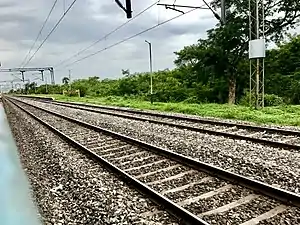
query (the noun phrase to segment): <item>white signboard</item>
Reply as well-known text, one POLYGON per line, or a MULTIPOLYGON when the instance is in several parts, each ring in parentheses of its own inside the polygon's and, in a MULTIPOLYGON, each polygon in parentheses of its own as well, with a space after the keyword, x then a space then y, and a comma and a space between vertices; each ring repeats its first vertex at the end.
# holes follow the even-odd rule
POLYGON ((251 40, 249 43, 249 59, 264 58, 266 57, 266 48, 265 39, 258 39, 254 40, 251 40))

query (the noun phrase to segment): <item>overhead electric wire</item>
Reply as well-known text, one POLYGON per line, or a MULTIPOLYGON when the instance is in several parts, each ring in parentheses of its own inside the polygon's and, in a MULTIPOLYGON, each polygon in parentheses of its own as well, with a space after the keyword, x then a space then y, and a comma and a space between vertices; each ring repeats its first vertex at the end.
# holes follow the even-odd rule
POLYGON ((27 62, 24 66, 26 66, 33 58, 40 49, 51 35, 57 28, 64 18, 74 5, 75 4, 77 0, 74 0, 67 9, 55 25, 49 33, 44 40, 39 46, 32 56, 31 56, 27 62))
POLYGON ((100 53, 116 46, 134 38, 138 36, 156 28, 169 22, 178 18, 182 16, 198 9, 200 8, 194 8, 186 12, 184 13, 186 14, 181 14, 159 23, 140 32, 124 39, 98 51, 97 51, 79 59, 63 67, 68 67, 79 62, 91 57, 100 53))
POLYGON ((87 47, 81 50, 75 54, 65 60, 64 60, 56 65, 55 67, 59 67, 59 66, 64 64, 65 63, 78 56, 89 49, 94 46, 100 42, 104 40, 111 35, 123 27, 137 18, 144 13, 157 4, 160 0, 158 0, 137 14, 132 18, 119 26, 110 32, 93 43, 87 47))
POLYGON ((36 43, 41 35, 43 30, 49 19, 58 1, 59 0, 55 0, 52 6, 52 7, 49 12, 46 18, 46 19, 43 24, 34 42, 29 51, 22 62, 20 67, 22 67, 25 61, 26 61, 34 47, 36 43))

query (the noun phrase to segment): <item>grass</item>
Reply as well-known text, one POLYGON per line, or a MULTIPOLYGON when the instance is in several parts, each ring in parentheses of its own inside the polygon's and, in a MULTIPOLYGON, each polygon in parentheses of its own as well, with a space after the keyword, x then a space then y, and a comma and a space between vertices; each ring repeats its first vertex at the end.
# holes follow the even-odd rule
POLYGON ((271 107, 266 107, 261 110, 250 109, 249 107, 235 105, 221 104, 199 104, 177 103, 168 103, 156 102, 152 105, 150 102, 133 99, 126 99, 122 97, 108 96, 110 97, 86 97, 82 98, 76 97, 68 97, 61 95, 46 95, 53 97, 57 100, 63 101, 78 102, 106 105, 135 108, 139 109, 156 110, 168 112, 172 112, 196 115, 206 117, 211 117, 247 121, 259 124, 274 124, 279 125, 300 126, 300 106, 296 105, 271 107))

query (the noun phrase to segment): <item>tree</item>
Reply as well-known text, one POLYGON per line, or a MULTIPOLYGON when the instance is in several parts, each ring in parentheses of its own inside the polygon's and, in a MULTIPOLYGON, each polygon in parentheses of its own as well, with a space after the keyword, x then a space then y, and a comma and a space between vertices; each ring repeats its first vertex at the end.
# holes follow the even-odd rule
MULTIPOLYGON (((219 24, 213 29, 207 32, 207 39, 203 40, 200 39, 197 44, 189 48, 186 48, 176 53, 178 58, 175 62, 178 65, 189 67, 197 74, 202 76, 207 74, 203 73, 203 69, 208 68, 212 73, 213 79, 223 78, 227 81, 228 93, 228 103, 233 104, 236 98, 237 80, 242 79, 245 73, 240 69, 244 67, 247 56, 249 36, 248 0, 229 0, 225 2, 230 9, 227 15, 227 22, 225 26, 219 24)), ((267 42, 273 41, 278 42, 284 38, 288 30, 299 24, 300 4, 298 0, 265 0, 266 32, 267 42), (278 15, 276 18, 272 15, 278 15)), ((212 4, 215 9, 219 8, 222 0, 214 0, 212 4)), ((210 80, 207 77, 203 80, 210 80)))
POLYGON ((123 68, 121 71, 121 72, 123 76, 128 77, 130 76, 130 70, 128 69, 124 70, 123 68))
POLYGON ((64 77, 62 80, 62 82, 64 85, 68 85, 70 81, 70 80, 68 77, 64 77))

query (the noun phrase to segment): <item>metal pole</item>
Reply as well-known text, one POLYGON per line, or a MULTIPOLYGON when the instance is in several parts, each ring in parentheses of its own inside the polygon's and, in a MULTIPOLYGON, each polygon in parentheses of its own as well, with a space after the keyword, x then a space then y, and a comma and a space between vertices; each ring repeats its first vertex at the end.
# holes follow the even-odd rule
MULTIPOLYGON (((249 65, 250 72, 249 76, 250 80, 249 85, 250 86, 249 93, 250 94, 249 101, 249 106, 252 107, 252 61, 250 58, 249 65)), ((249 0, 248 5, 249 3, 249 44, 252 39, 252 13, 251 0, 249 0)))
MULTIPOLYGON (((260 108, 259 107, 259 97, 260 87, 260 59, 257 59, 257 63, 256 80, 256 109, 260 108)), ((256 0, 256 39, 258 39, 260 38, 259 29, 260 22, 259 17, 259 0, 256 0)))
POLYGON ((22 80, 24 83, 24 72, 26 71, 20 71, 22 75, 22 80))
POLYGON ((71 91, 71 70, 69 70, 69 91, 71 91))
POLYGON ((47 81, 47 77, 45 77, 45 84, 46 90, 46 94, 48 94, 48 90, 47 81))
MULTIPOLYGON (((262 61, 262 106, 264 109, 264 102, 265 88, 264 84, 265 86, 265 58, 263 58, 262 61)), ((264 0, 262 0, 262 36, 265 41, 265 12, 265 8, 264 4, 265 4, 264 0)))
POLYGON ((224 26, 226 22, 226 9, 225 0, 221 0, 221 19, 224 26))
POLYGON ((150 67, 150 92, 151 104, 153 104, 153 76, 152 78, 153 74, 153 70, 152 55, 152 45, 149 41, 145 40, 146 44, 147 42, 149 46, 149 51, 150 67))
POLYGON ((39 71, 41 72, 42 80, 43 82, 44 80, 44 71, 43 70, 39 71))

